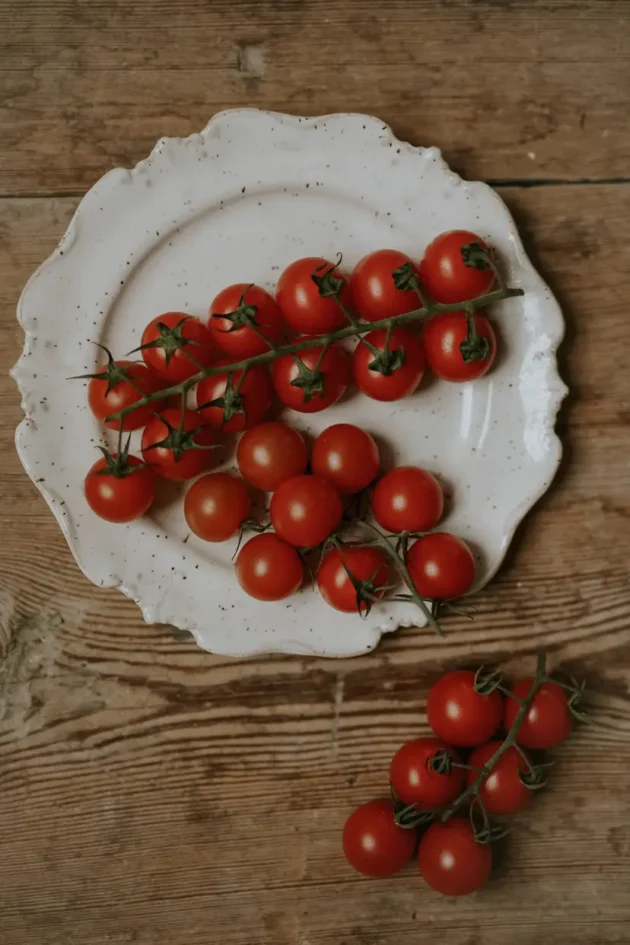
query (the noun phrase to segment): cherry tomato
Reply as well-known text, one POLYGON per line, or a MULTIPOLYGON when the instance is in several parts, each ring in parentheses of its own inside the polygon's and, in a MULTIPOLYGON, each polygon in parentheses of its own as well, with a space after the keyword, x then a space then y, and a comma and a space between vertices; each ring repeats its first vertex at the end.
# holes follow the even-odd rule
POLYGON ((237 533, 244 520, 249 516, 251 509, 251 498, 247 487, 243 481, 228 473, 213 473, 198 479, 189 489, 185 497, 184 512, 187 524, 193 533, 205 541, 216 542, 225 541, 237 533))
POLYGON ((325 601, 336 610, 348 613, 366 612, 369 608, 373 596, 382 598, 390 579, 389 567, 383 551, 372 547, 355 547, 347 545, 340 549, 334 548, 328 551, 323 558, 317 572, 317 581, 320 592, 325 601), (364 583, 363 591, 358 591, 348 573, 349 571, 355 581, 364 583))
POLYGON ((445 895, 457 896, 470 894, 483 885, 489 878, 492 867, 492 852, 489 844, 483 844, 476 841, 469 819, 462 817, 452 817, 445 823, 438 821, 431 824, 422 836, 418 851, 418 862, 420 873, 431 888, 445 895))
POLYGON ((392 800, 384 799, 373 801, 358 808, 349 816, 344 826, 342 842, 344 854, 348 862, 356 871, 371 877, 387 877, 399 871, 411 860, 416 844, 416 830, 409 830, 395 824, 392 800))
POLYGON ((298 357, 302 365, 297 364, 293 355, 283 355, 272 362, 272 379, 275 392, 282 403, 292 409, 302 413, 319 412, 337 402, 346 390, 350 377, 350 364, 348 354, 338 345, 332 344, 321 359, 322 347, 316 347, 300 351, 298 357))
POLYGON ((153 472, 136 456, 126 456, 123 461, 116 453, 98 460, 90 469, 84 482, 84 492, 90 508, 101 518, 111 522, 122 523, 131 521, 141 516, 148 510, 154 499, 155 479, 153 472))
POLYGON ((409 277, 418 276, 418 272, 410 257, 400 251, 383 249, 364 256, 355 267, 351 275, 350 286, 354 308, 364 321, 374 321, 393 316, 404 314, 422 307, 422 303, 414 288, 402 289, 396 287, 395 274, 405 266, 409 269, 409 277))
POLYGON ((270 346, 265 339, 273 343, 279 341, 283 333, 283 325, 281 313, 273 297, 261 287, 244 283, 238 283, 225 288, 214 299, 210 308, 209 328, 213 339, 219 348, 234 361, 254 356, 269 350, 270 346))
POLYGON ((256 488, 266 492, 273 491, 284 481, 305 471, 308 461, 308 453, 304 439, 296 430, 283 423, 277 422, 267 422, 260 424, 243 434, 237 446, 237 461, 241 475, 256 488))
POLYGON ((308 257, 293 262, 283 271, 277 283, 276 298, 285 321, 298 334, 316 335, 330 332, 343 326, 346 320, 344 313, 333 292, 338 289, 341 302, 346 307, 350 304, 351 298, 346 279, 332 263, 320 257, 308 257), (320 286, 327 295, 320 295, 320 286))
POLYGON ((236 563, 236 574, 239 584, 248 595, 262 601, 275 601, 286 598, 298 590, 303 580, 303 565, 298 553, 293 547, 273 534, 263 533, 250 539, 239 552, 236 563))
POLYGON ((149 422, 142 434, 141 447, 145 462, 150 465, 159 476, 171 480, 188 480, 198 475, 211 465, 214 451, 208 448, 216 444, 216 436, 213 430, 206 425, 202 417, 196 411, 188 410, 184 412, 183 425, 180 432, 182 413, 181 408, 168 408, 149 422))
POLYGON ((473 584, 475 573, 475 567, 473 555, 464 541, 450 534, 437 532, 422 536, 409 549, 407 563, 410 574, 420 595, 427 599, 446 600, 458 598, 467 592, 473 584))
POLYGON ((197 388, 196 398, 200 413, 209 425, 227 432, 241 431, 253 427, 263 419, 271 404, 271 386, 268 374, 262 365, 252 365, 245 373, 241 370, 213 375, 202 379, 197 388))
POLYGON ((407 742, 400 747, 392 759, 390 770, 390 781, 392 789, 397 799, 407 805, 416 804, 419 809, 431 809, 445 806, 459 795, 464 783, 464 770, 453 766, 448 774, 439 773, 433 766, 432 760, 438 752, 448 752, 456 763, 461 763, 459 757, 450 745, 440 739, 429 737, 422 737, 407 742))
MULTIPOLYGON (((110 359, 109 364, 97 376, 92 376, 88 388, 88 402, 93 415, 107 427, 118 430, 120 425, 118 420, 106 421, 106 417, 130 406, 140 400, 143 395, 155 393, 163 387, 163 381, 144 364, 127 360, 114 361, 110 359)), ((122 429, 126 432, 141 428, 155 415, 156 409, 161 409, 166 405, 166 401, 148 404, 133 411, 124 418, 122 429)))
POLYGON ((404 531, 417 532, 428 531, 437 524, 443 513, 444 498, 440 483, 432 474, 417 467, 409 466, 399 466, 386 473, 376 484, 374 491, 372 505, 374 517, 381 527, 388 531, 396 533, 404 531))
POLYGON ((468 747, 481 745, 493 736, 503 720, 503 699, 499 691, 495 690, 486 695, 477 692, 475 688, 475 673, 467 670, 456 670, 446 674, 434 684, 429 693, 427 704, 427 713, 429 724, 434 732, 441 738, 454 745, 468 747))
POLYGON ((436 302, 445 303, 456 303, 474 299, 489 292, 494 284, 495 278, 492 269, 466 265, 462 255, 462 248, 476 243, 481 249, 488 250, 488 244, 474 233, 464 230, 454 230, 440 234, 427 248, 420 266, 420 274, 422 285, 436 302))
MULTIPOLYGON (((517 740, 519 744, 532 749, 548 749, 558 746, 571 732, 571 716, 566 690, 552 682, 543 684, 538 691, 518 731, 517 740)), ((529 693, 534 680, 531 676, 516 682, 511 690, 516 698, 505 697, 504 722, 507 731, 511 728, 520 706, 516 699, 523 700, 529 693)))
POLYGON ((392 332, 388 347, 388 354, 384 354, 387 333, 384 329, 368 333, 358 344, 353 353, 353 369, 355 382, 361 391, 373 399, 381 401, 393 401, 408 396, 414 392, 420 383, 424 372, 425 358, 422 345, 418 337, 406 328, 396 328, 392 332))
MULTIPOLYGON (((476 328, 479 338, 484 339, 487 346, 485 355, 466 362, 460 346, 466 342, 468 334, 468 323, 464 312, 453 312, 436 315, 425 325, 423 339, 427 362, 434 374, 442 379, 453 382, 464 382, 476 379, 486 374, 494 362, 496 355, 496 337, 493 329, 486 316, 478 313, 474 315, 476 328)), ((482 354, 480 349, 475 353, 482 354)))
POLYGON ((177 384, 198 373, 203 367, 207 367, 213 362, 215 352, 211 335, 207 327, 198 319, 181 312, 168 312, 153 319, 144 329, 141 340, 141 353, 146 364, 159 375, 161 379, 169 385, 177 384))
MULTIPOLYGON (((515 747, 510 746, 499 759, 492 771, 485 780, 479 792, 479 796, 488 814, 497 816, 514 814, 523 808, 531 798, 532 790, 526 787, 520 776, 528 771, 528 766, 515 747)), ((501 741, 491 741, 479 747, 471 754, 468 763, 473 768, 482 769, 501 745, 501 741)), ((479 774, 479 770, 467 770, 466 775, 467 784, 472 786, 479 774)))
POLYGON ((367 487, 377 475, 380 461, 378 448, 372 437, 360 428, 350 424, 341 423, 330 426, 320 433, 314 442, 311 459, 313 472, 331 481, 341 492, 356 493, 367 487))
POLYGON ((270 505, 270 515, 272 526, 279 537, 297 547, 311 548, 320 545, 337 526, 340 522, 343 510, 341 501, 335 487, 327 480, 315 475, 299 475, 287 480, 280 485, 272 497, 270 505))

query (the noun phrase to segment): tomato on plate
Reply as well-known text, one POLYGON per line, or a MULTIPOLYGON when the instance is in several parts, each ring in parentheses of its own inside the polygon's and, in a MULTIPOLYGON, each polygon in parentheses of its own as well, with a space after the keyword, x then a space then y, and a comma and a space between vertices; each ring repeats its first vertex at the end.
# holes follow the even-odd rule
POLYGON ((269 350, 270 346, 267 342, 276 343, 282 336, 284 327, 279 307, 273 297, 261 287, 254 284, 237 283, 222 290, 214 299, 211 305, 208 325, 213 339, 217 346, 234 361, 254 356, 269 350))
POLYGON ((131 521, 143 515, 153 503, 155 488, 155 478, 153 472, 137 457, 127 455, 126 451, 119 455, 106 453, 91 467, 84 482, 84 492, 90 508, 101 518, 110 522, 123 523, 131 521))
POLYGON ((368 333, 357 345, 353 354, 353 369, 355 382, 362 392, 373 399, 381 401, 393 401, 411 395, 421 382, 425 367, 425 356, 421 341, 413 332, 403 328, 397 328, 392 331, 386 352, 387 330, 379 330, 368 333))
POLYGON ((373 515, 380 526, 388 531, 396 533, 404 531, 415 532, 428 531, 436 525, 442 516, 444 504, 444 497, 440 483, 431 473, 414 466, 399 466, 385 473, 375 485, 372 503, 373 515))
POLYGON ((181 312, 168 312, 154 318, 145 328, 142 335, 140 350, 144 361, 167 385, 175 385, 198 373, 202 368, 210 366, 214 359, 215 351, 210 331, 199 319, 181 312))
POLYGON ((483 885, 489 878, 492 867, 492 852, 489 844, 479 843, 476 839, 469 819, 462 817, 452 817, 445 823, 438 821, 431 824, 421 838, 418 851, 418 862, 420 873, 431 888, 445 895, 457 896, 470 894, 483 885))
POLYGON ((348 355, 343 348, 333 343, 323 355, 323 345, 303 350, 296 356, 289 354, 278 357, 272 364, 272 380, 275 391, 279 399, 285 406, 302 413, 319 412, 337 402, 346 390, 350 377, 350 364, 348 355))
POLYGON ((348 817, 343 830, 342 844, 344 854, 348 862, 356 871, 371 877, 383 877, 390 876, 402 869, 410 860, 414 852, 416 844, 416 832, 399 826, 395 823, 393 804, 390 799, 374 800, 358 808, 348 817))
POLYGON ((355 311, 366 321, 374 321, 393 316, 404 314, 422 307, 422 303, 414 287, 414 279, 420 281, 417 268, 409 256, 397 250, 385 249, 376 251, 365 256, 355 266, 350 279, 350 288, 355 311), (399 288, 404 285, 408 288, 399 288))
POLYGON ((270 516, 273 527, 278 536, 293 546, 305 548, 315 547, 321 544, 339 524, 343 510, 342 503, 334 486, 327 480, 315 475, 298 475, 283 482, 273 494, 270 505, 270 516))
MULTIPOLYGON (((567 692, 556 683, 542 683, 518 731, 517 740, 519 744, 532 749, 548 749, 556 747, 571 733, 571 715, 567 692)), ((517 699, 524 700, 528 695, 534 680, 531 676, 517 681, 510 690, 516 698, 505 697, 504 722, 507 731, 511 728, 520 707, 517 699)))
POLYGON ((245 371, 239 370, 227 373, 219 373, 202 379, 198 384, 196 396, 199 411, 210 426, 228 432, 240 431, 253 427, 263 419, 271 404, 271 383, 266 369, 261 365, 254 364, 245 371))
POLYGON ((341 492, 356 493, 367 487, 374 479, 378 472, 380 460, 378 448, 374 440, 367 432, 351 424, 339 423, 326 428, 316 437, 312 450, 311 463, 313 472, 331 481, 341 492))
MULTIPOLYGON (((119 429, 121 423, 117 420, 106 420, 107 417, 132 405, 138 401, 145 395, 154 393, 161 389, 164 385, 160 378, 143 363, 126 360, 114 361, 108 351, 108 365, 96 374, 85 376, 90 378, 88 389, 88 403, 94 416, 111 429, 119 429)), ((124 419, 122 429, 127 432, 141 428, 154 416, 156 411, 164 408, 167 404, 166 400, 145 405, 129 413, 124 419)))
POLYGON ((323 598, 330 606, 339 611, 349 613, 368 613, 374 598, 382 598, 390 581, 390 574, 387 559, 380 549, 372 547, 358 547, 351 545, 346 545, 341 548, 332 548, 324 555, 317 572, 317 583, 323 598), (360 584, 358 588, 352 580, 360 584))
POLYGON ((263 533, 252 538, 243 546, 238 555, 236 563, 236 576, 241 587, 250 596, 258 600, 270 602, 284 599, 297 591, 301 585, 304 571, 301 559, 295 548, 272 533, 263 533))
POLYGON ((488 244, 476 234, 465 230, 453 230, 441 234, 429 244, 420 265, 420 275, 422 286, 436 302, 449 304, 472 300, 491 291, 495 280, 493 269, 485 262, 485 253, 490 252, 488 244), (467 265, 464 258, 466 256, 471 264, 467 265))
POLYGON ((411 576, 420 595, 429 600, 448 600, 458 598, 467 592, 473 584, 475 575, 475 565, 472 553, 464 541, 448 533, 438 532, 421 536, 408 550, 407 565, 411 576))
POLYGON ((352 302, 346 278, 332 262, 320 257, 307 257, 293 262, 283 272, 278 281, 276 291, 276 299, 284 319, 291 329, 299 334, 316 335, 331 332, 343 326, 346 322, 346 317, 338 299, 346 308, 352 302))
POLYGON ((216 444, 216 435, 196 411, 185 410, 182 417, 182 408, 168 408, 149 422, 143 431, 141 443, 141 448, 144 460, 159 476, 171 480, 188 480, 203 472, 212 462, 213 448, 216 444))
POLYGON ((448 753, 456 764, 461 764, 460 758, 450 745, 438 738, 422 737, 404 743, 393 756, 390 769, 390 781, 392 789, 397 799, 406 805, 415 804, 420 809, 433 809, 445 806, 459 795, 464 783, 464 770, 454 766, 446 773, 441 773, 434 768, 433 760, 438 753, 448 753))
MULTIPOLYGON (((501 756, 492 771, 485 779, 479 792, 480 799, 488 814, 497 816, 514 814, 523 808, 531 798, 532 790, 523 783, 521 776, 528 772, 528 764, 515 747, 510 746, 501 756)), ((481 770, 503 743, 497 740, 489 742, 475 749, 469 758, 468 765, 479 770, 466 770, 467 786, 473 785, 481 770)))
POLYGON ((460 311, 436 315, 424 326, 423 341, 427 362, 433 373, 442 379, 453 382, 466 382, 484 376, 493 365, 496 355, 496 336, 492 326, 486 316, 478 313, 474 315, 476 338, 468 341, 468 321, 465 313, 460 311))
POLYGON ((205 541, 216 542, 225 541, 237 533, 244 520, 249 516, 251 509, 251 498, 246 485, 242 480, 228 473, 213 473, 198 479, 189 489, 185 497, 184 512, 187 524, 194 534, 205 541))
POLYGON ((239 441, 237 448, 237 463, 240 471, 244 478, 255 487, 265 492, 274 491, 282 482, 296 475, 304 473, 308 462, 308 452, 304 439, 298 431, 281 422, 268 422, 260 424, 245 432, 239 441))
POLYGON ((434 684, 429 693, 427 703, 427 717, 432 730, 441 738, 456 746, 469 747, 481 745, 493 736, 501 724, 503 717, 503 699, 500 692, 496 689, 488 694, 482 694, 475 689, 475 673, 467 670, 456 670, 445 674, 434 684))

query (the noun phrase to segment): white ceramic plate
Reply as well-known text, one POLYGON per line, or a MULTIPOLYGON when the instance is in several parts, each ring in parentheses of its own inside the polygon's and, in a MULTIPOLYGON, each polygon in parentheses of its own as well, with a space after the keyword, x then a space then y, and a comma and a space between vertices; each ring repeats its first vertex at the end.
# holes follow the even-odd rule
POLYGON ((549 485, 560 459, 560 445, 552 427, 566 389, 557 372, 555 351, 563 333, 563 319, 556 301, 526 256, 511 217, 499 197, 485 184, 464 182, 447 168, 438 150, 416 148, 397 140, 388 126, 374 118, 350 113, 307 119, 246 109, 217 114, 202 133, 185 139, 162 139, 148 158, 132 170, 115 169, 102 178, 83 199, 59 247, 30 280, 20 300, 18 316, 26 335, 24 351, 14 370, 26 416, 16 434, 21 461, 53 511, 83 572, 97 585, 118 587, 141 606, 146 621, 169 623, 190 630, 204 649, 243 656, 270 650, 335 656, 359 654, 376 646, 382 632, 422 623, 422 613, 405 603, 377 605, 366 620, 332 611, 311 587, 285 602, 263 605, 243 595, 233 575, 234 543, 210 545, 188 536, 181 498, 124 527, 100 521, 85 504, 81 484, 103 434, 86 405, 85 382, 65 381, 68 376, 93 371, 100 358, 95 340, 121 356, 137 344, 144 323, 172 308, 205 317, 210 300, 223 287, 235 281, 257 282, 271 289, 283 267, 298 256, 343 254, 347 267, 375 248, 396 247, 419 259, 431 238, 450 228, 471 228, 498 249, 508 284, 524 289, 524 297, 497 304, 491 313, 502 339, 497 366, 486 378, 462 386, 433 381, 407 400, 392 404, 379 403, 355 394, 330 410, 306 417, 288 412, 296 427, 314 433, 341 419, 362 425, 378 438, 388 462, 414 463, 440 474, 454 496, 444 527, 468 540, 477 555, 480 586, 498 569, 518 522, 549 485))

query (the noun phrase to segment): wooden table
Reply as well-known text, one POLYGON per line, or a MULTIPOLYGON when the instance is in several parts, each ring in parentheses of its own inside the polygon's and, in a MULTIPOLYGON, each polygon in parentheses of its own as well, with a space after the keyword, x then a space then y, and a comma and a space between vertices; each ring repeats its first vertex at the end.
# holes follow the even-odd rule
POLYGON ((570 945, 630 942, 630 585, 630 330, 630 131, 630 3, 626 0, 442 0, 263 0, 143 0, 0 0, 0 653, 0 941, 5 945, 405 945, 445 940, 450 945, 527 945, 544 941, 570 945), (14 315, 17 297, 30 272, 54 248, 85 190, 109 168, 143 159, 159 136, 196 132, 217 109, 247 104, 308 114, 350 109, 377 114, 413 143, 437 144, 460 173, 493 182, 514 213, 533 256, 560 299, 568 321, 560 368, 572 391, 558 421, 566 453, 554 486, 524 523, 498 579, 480 595, 475 621, 451 620, 443 643, 425 632, 402 630, 363 659, 342 661, 272 657, 241 662, 207 656, 168 628, 144 626, 136 607, 116 592, 95 589, 81 576, 51 515, 18 463, 11 439, 21 412, 13 383, 5 375, 23 343, 14 315), (552 664, 589 678, 596 724, 577 733, 559 753, 551 784, 515 822, 505 861, 489 885, 472 898, 448 901, 431 894, 413 869, 388 881, 368 882, 348 870, 339 851, 340 828, 352 806, 384 791, 388 759, 403 738, 427 731, 423 705, 428 687, 443 667, 497 660, 509 670, 530 668, 538 648, 548 648, 552 664))

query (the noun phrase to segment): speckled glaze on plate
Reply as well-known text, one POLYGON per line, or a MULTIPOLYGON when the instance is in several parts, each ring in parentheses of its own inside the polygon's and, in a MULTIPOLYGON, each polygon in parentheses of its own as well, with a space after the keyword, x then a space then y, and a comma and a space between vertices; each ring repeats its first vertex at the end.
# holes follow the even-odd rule
POLYGON ((563 318, 555 299, 527 258, 507 208, 487 185, 463 181, 447 168, 438 150, 417 148, 396 140, 387 124, 365 115, 343 114, 308 119, 247 109, 218 113, 199 136, 160 140, 151 155, 134 169, 108 172, 84 197, 59 247, 31 278, 20 300, 18 316, 26 335, 24 351, 12 373, 20 388, 25 416, 15 435, 20 459, 57 518, 79 566, 94 584, 117 587, 139 604, 147 621, 169 623, 191 631, 201 647, 217 653, 244 656, 267 651, 334 656, 361 654, 375 647, 382 632, 422 623, 422 614, 406 603, 377 605, 366 620, 333 612, 310 586, 283 603, 259 604, 238 588, 231 563, 235 542, 212 546, 188 535, 179 487, 168 487, 148 517, 123 527, 98 520, 85 503, 81 485, 103 435, 87 406, 84 381, 65 381, 100 364, 97 341, 121 356, 136 345, 145 322, 170 308, 205 317, 211 297, 231 282, 252 281, 271 289, 283 267, 298 256, 344 254, 344 266, 351 267, 366 251, 395 246, 418 259, 431 238, 450 228, 469 228, 497 247, 508 283, 523 288, 525 297, 499 303, 491 312, 501 340, 497 366, 488 377, 463 386, 429 380, 414 397, 394 404, 377 403, 355 393, 327 412, 308 416, 286 413, 293 425, 312 434, 341 419, 359 424, 376 436, 387 463, 416 463, 440 475, 452 497, 443 527, 470 541, 478 560, 478 587, 486 583, 499 567, 518 522, 548 487, 562 452, 554 430, 555 415, 566 390, 557 373, 556 350, 563 333, 563 318))

